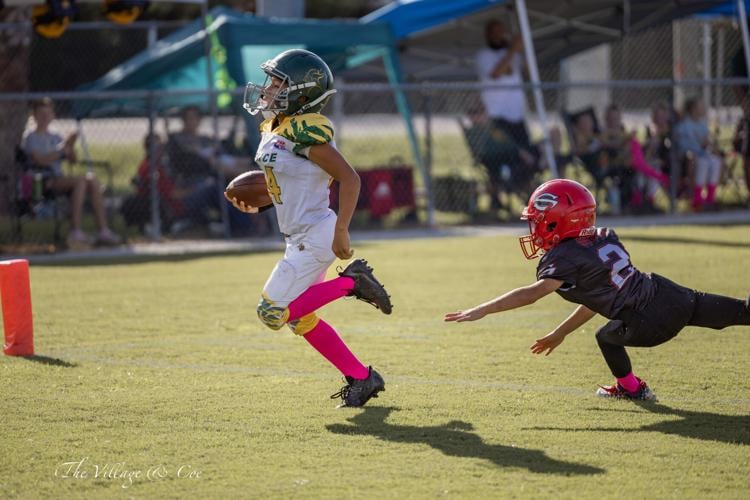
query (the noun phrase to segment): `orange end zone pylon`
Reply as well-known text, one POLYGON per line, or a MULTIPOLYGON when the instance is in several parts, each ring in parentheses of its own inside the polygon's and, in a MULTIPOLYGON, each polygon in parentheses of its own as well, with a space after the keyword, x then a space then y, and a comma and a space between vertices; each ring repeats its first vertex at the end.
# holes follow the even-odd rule
POLYGON ((5 355, 24 356, 30 356, 34 354, 33 339, 33 325, 28 261, 24 259, 0 261, 0 299, 2 303, 3 320, 5 336, 4 351, 5 355))

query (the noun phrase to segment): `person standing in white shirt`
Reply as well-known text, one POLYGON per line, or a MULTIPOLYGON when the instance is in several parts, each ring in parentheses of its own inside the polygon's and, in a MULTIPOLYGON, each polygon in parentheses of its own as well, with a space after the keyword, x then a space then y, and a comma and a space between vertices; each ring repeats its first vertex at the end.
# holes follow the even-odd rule
POLYGON ((520 86, 523 82, 523 72, 525 65, 522 40, 519 35, 510 37, 505 26, 500 20, 491 20, 485 25, 486 48, 481 49, 476 56, 477 69, 480 82, 487 85, 481 92, 481 97, 488 114, 499 129, 506 133, 522 148, 530 149, 530 141, 524 120, 525 110, 525 100, 524 91, 520 86), (507 89, 500 86, 507 85, 507 89))

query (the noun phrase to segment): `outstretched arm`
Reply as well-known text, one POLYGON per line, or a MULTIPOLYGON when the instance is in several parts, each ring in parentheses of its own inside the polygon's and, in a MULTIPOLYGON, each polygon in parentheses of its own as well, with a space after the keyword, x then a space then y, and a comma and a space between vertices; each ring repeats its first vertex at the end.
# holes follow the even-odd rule
POLYGON ((454 322, 474 321, 480 319, 488 314, 510 310, 531 304, 559 288, 563 282, 555 279, 546 278, 540 280, 533 284, 515 289, 500 296, 490 301, 466 310, 446 314, 444 320, 450 322, 454 322))
POLYGON ((579 307, 567 318, 550 333, 544 337, 537 339, 535 343, 530 347, 533 354, 540 354, 547 350, 545 355, 549 355, 556 347, 562 343, 566 336, 576 330, 596 315, 596 313, 584 305, 579 305, 579 307))

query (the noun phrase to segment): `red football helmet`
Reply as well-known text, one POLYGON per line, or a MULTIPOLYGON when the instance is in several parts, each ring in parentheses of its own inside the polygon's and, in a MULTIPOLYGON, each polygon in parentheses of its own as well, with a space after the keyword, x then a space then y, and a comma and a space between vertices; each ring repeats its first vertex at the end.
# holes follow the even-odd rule
POLYGON ((556 179, 544 183, 531 194, 527 207, 523 210, 521 219, 529 222, 530 234, 520 238, 521 247, 527 259, 532 259, 538 257, 540 253, 548 251, 564 239, 590 235, 595 233, 596 203, 594 196, 586 187, 575 181, 564 179, 556 179))

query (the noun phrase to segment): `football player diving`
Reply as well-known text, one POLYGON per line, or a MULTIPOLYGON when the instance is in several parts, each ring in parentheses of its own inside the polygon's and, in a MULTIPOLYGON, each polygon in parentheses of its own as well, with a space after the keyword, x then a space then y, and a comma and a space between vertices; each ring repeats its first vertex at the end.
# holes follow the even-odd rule
POLYGON ((595 335, 603 357, 616 380, 613 385, 599 388, 596 394, 603 397, 648 400, 657 399, 646 382, 634 374, 625 346, 653 347, 672 339, 686 326, 700 326, 719 330, 732 325, 750 325, 750 296, 746 301, 697 291, 679 285, 660 275, 641 272, 632 265, 629 254, 612 229, 595 227, 596 203, 591 191, 575 181, 558 179, 545 182, 533 192, 521 218, 529 223, 530 234, 520 239, 522 249, 528 260, 542 255, 537 268, 535 283, 513 290, 485 303, 466 310, 446 314, 444 320, 452 322, 476 321, 488 314, 505 311, 531 304, 554 291, 564 299, 579 305, 572 314, 547 335, 537 340, 531 347, 532 354, 550 354, 571 333, 598 314, 610 319, 595 335))

